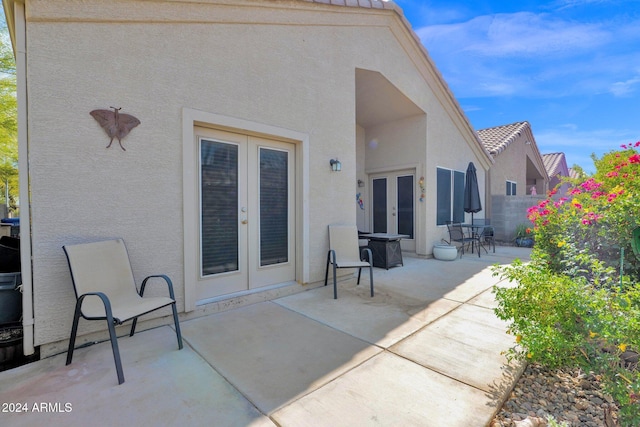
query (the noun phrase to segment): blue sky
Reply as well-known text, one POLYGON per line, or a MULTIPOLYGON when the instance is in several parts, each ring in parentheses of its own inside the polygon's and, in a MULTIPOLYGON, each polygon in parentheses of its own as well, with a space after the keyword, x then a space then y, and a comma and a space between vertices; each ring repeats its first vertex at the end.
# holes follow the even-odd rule
POLYGON ((640 140, 640 0, 558 0, 554 1, 456 0, 395 0, 418 35, 476 130, 525 120, 530 122, 540 153, 565 152, 569 167, 576 163, 589 172, 594 171, 590 153, 602 154, 627 143, 640 140))

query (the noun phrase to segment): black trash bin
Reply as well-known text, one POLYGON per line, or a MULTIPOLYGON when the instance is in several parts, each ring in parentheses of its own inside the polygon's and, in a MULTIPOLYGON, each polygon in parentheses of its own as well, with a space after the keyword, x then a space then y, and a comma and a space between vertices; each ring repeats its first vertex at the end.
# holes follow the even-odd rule
POLYGON ((11 273, 0 273, 0 325, 20 321, 22 314, 22 295, 20 287, 21 283, 21 272, 13 272, 11 273))

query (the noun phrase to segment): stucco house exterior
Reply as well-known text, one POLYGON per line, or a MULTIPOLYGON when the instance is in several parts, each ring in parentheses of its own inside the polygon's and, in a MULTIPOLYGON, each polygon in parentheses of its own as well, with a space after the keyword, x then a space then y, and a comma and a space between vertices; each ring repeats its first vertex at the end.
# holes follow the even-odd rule
POLYGON ((542 154, 543 161, 549 178, 549 189, 551 190, 555 189, 556 193, 552 197, 558 198, 564 196, 568 190, 570 184, 566 183, 562 183, 562 178, 570 177, 570 171, 567 164, 565 154, 561 152, 552 153, 542 154))
MULTIPOLYGON (((357 224, 360 230, 410 234, 402 249, 427 256, 447 233, 439 218, 457 213, 458 182, 470 161, 476 165, 481 195, 487 193, 488 172, 493 161, 399 8, 392 1, 218 0, 115 1, 111 0, 3 0, 18 66, 19 129, 25 333, 25 348, 40 346, 42 356, 66 350, 75 300, 62 245, 118 237, 126 241, 136 278, 161 272, 173 278, 181 318, 186 319, 307 289, 322 283, 328 246, 328 223, 357 224), (105 149, 110 138, 89 112, 113 107, 141 121, 121 142, 105 149), (341 171, 332 171, 330 160, 339 160, 341 171)), ((102 326, 82 323, 78 343, 95 339, 102 326)), ((150 327, 168 321, 152 317, 140 327, 150 327)))
POLYGON ((549 178, 541 155, 539 151, 529 122, 525 121, 495 127, 478 130, 477 133, 484 146, 491 154, 495 162, 489 172, 490 212, 486 216, 491 218, 491 223, 495 228, 496 240, 511 241, 515 236, 515 229, 520 224, 528 222, 526 215, 527 208, 536 203, 534 198, 546 196, 549 186, 549 178))

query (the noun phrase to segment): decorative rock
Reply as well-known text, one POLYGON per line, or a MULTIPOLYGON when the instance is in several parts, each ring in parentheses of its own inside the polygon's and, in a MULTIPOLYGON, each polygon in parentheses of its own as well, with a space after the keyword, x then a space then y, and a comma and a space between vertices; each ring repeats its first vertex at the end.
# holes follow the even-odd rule
POLYGON ((583 411, 589 408, 589 404, 587 401, 583 400, 580 400, 575 403, 575 408, 583 411))
POLYGON ((602 393, 599 378, 579 370, 559 370, 551 371, 543 368, 538 365, 528 365, 509 397, 494 419, 501 422, 503 427, 531 427, 532 420, 543 420, 544 424, 532 424, 538 426, 546 426, 546 417, 551 416, 560 424, 564 422, 571 426, 610 426, 606 422, 605 416, 615 419, 617 409, 612 398, 602 393))

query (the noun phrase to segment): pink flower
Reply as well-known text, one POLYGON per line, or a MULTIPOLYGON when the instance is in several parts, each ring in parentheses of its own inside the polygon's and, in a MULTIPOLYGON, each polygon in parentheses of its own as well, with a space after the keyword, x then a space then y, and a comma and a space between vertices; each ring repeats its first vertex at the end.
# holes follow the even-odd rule
POLYGON ((584 189, 588 191, 592 191, 598 188, 602 185, 602 183, 596 182, 595 179, 591 178, 581 184, 580 186, 584 189))
POLYGON ((640 163, 640 154, 635 154, 629 157, 629 162, 632 163, 640 163))
POLYGON ((615 177, 619 175, 617 171, 612 171, 610 172, 609 172, 605 175, 609 178, 615 177))
POLYGON ((590 225, 594 223, 599 219, 602 218, 602 215, 597 214, 593 212, 588 212, 583 218, 581 222, 585 225, 590 225))
POLYGON ((563 197, 558 200, 558 201, 554 203, 555 208, 558 208, 564 204, 568 199, 564 197, 563 197))
POLYGON ((581 194, 582 191, 578 188, 573 188, 570 192, 569 194, 572 195, 581 194))
POLYGON ((640 141, 637 141, 634 145, 634 147, 639 147, 640 145, 640 141))

